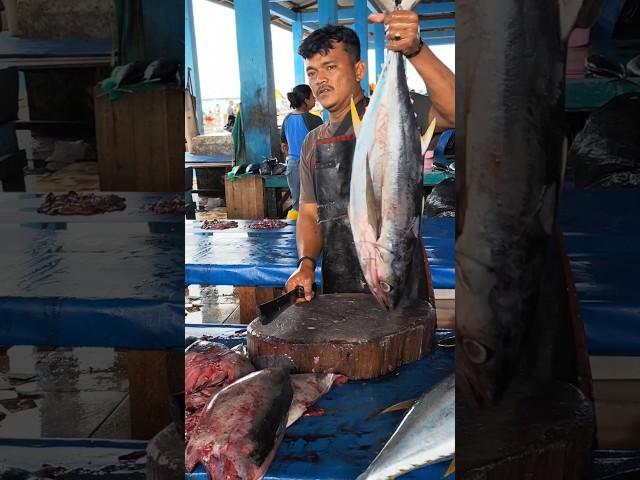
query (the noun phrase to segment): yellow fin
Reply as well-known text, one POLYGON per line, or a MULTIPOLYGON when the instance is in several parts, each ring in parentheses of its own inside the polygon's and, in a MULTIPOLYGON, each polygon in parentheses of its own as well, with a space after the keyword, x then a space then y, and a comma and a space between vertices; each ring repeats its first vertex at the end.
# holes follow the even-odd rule
POLYGON ((351 107, 351 111, 352 123, 355 135, 358 137, 361 127, 361 120, 358 114, 355 103, 354 104, 353 97, 352 96, 350 103, 351 107))
POLYGON ((448 468, 444 474, 443 477, 446 477, 450 475, 455 472, 455 457, 451 462, 448 468))
POLYGON ((397 403, 381 411, 380 414, 388 413, 398 411, 404 410, 408 409, 412 407, 416 400, 415 399, 411 399, 401 402, 397 403))
POLYGON ((435 129, 436 125, 436 119, 435 116, 424 135, 421 136, 421 150, 423 157, 426 152, 434 134, 435 129))

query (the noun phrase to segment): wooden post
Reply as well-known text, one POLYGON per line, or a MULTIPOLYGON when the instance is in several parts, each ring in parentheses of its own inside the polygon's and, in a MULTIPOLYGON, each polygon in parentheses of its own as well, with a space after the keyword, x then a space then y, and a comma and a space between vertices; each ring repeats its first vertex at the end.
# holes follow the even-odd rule
POLYGON ((257 306, 271 300, 275 298, 283 292, 279 289, 271 288, 249 287, 236 287, 239 295, 240 305, 240 322, 243 324, 248 324, 257 317, 257 306))

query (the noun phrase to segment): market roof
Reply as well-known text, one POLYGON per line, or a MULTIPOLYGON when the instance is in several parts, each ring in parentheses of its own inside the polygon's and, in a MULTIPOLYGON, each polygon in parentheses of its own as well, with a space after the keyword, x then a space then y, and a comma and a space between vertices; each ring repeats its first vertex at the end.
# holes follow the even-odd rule
MULTIPOLYGON (((422 38, 425 43, 455 43, 455 1, 421 0, 416 9, 420 17, 422 38)), ((318 0, 288 0, 286 1, 270 1, 271 23, 289 30, 300 14, 306 31, 310 32, 318 28, 318 0)), ((354 0, 337 0, 338 18, 338 23, 344 25, 354 24, 354 0)), ((209 0, 215 3, 233 8, 233 0, 209 0)), ((371 1, 366 1, 370 11, 378 11, 371 1)), ((369 32, 369 46, 373 48, 373 32, 369 32)))

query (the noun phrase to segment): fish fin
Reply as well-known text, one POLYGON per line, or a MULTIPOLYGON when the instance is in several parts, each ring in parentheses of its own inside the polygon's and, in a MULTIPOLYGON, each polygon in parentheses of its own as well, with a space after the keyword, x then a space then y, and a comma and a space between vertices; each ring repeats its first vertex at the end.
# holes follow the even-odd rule
POLYGON ((434 117, 428 128, 425 132, 421 137, 421 148, 422 156, 424 157, 435 131, 436 123, 436 118, 434 117))
POLYGON ((365 173, 366 177, 366 194, 367 212, 369 224, 375 234, 376 240, 379 236, 379 228, 378 213, 372 179, 368 156, 367 156, 365 173))
POLYGON ((352 97, 350 101, 351 111, 351 116, 353 128, 356 138, 358 137, 361 129, 361 120, 359 116, 357 111, 356 106, 352 97))
POLYGON ((411 400, 406 400, 395 404, 388 407, 381 411, 378 415, 399 411, 406 410, 412 407, 416 401, 416 399, 409 399, 411 400))
POLYGON ((446 477, 450 475, 455 472, 455 457, 451 462, 445 473, 444 472, 443 477, 446 477))
POLYGON ((560 23, 560 32, 562 41, 566 41, 574 27, 579 26, 585 28, 591 26, 599 16, 602 0, 558 0, 560 23))

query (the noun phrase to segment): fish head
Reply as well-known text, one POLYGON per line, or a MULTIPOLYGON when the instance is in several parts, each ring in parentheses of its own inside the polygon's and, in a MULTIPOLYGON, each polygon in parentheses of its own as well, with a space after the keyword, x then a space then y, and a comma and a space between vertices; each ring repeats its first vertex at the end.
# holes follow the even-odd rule
POLYGON ((370 283, 372 292, 380 304, 388 311, 395 309, 399 302, 402 296, 404 282, 399 272, 405 271, 398 266, 398 256, 393 254, 393 252, 384 249, 380 249, 378 253, 379 259, 376 263, 376 270, 374 280, 370 283))
POLYGON ((306 69, 309 85, 315 97, 322 107, 330 111, 348 106, 352 97, 357 95, 360 90, 360 80, 364 77, 366 68, 363 62, 347 50, 342 42, 332 41, 331 47, 324 51, 320 51, 306 60, 306 69))
POLYGON ((479 263, 465 262, 464 267, 456 261, 456 296, 465 297, 465 302, 456 307, 455 329, 456 333, 456 383, 468 400, 476 406, 492 405, 498 403, 515 372, 517 366, 526 325, 523 310, 522 291, 507 286, 497 274, 479 263))

